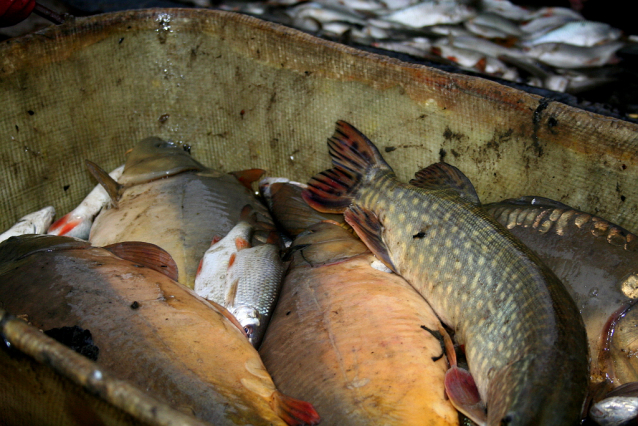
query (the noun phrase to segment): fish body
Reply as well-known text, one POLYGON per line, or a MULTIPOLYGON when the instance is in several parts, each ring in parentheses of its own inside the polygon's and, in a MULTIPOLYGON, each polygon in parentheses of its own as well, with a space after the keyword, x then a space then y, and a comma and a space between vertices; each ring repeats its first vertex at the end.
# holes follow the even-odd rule
POLYGON ((160 246, 171 254, 178 266, 179 272, 179 282, 193 288, 199 262, 215 237, 222 238, 239 222, 242 209, 249 204, 256 213, 260 221, 271 223, 270 217, 266 209, 255 197, 253 192, 235 176, 208 169, 193 159, 184 150, 172 143, 156 138, 147 138, 138 144, 128 157, 117 193, 110 197, 117 199, 117 205, 101 211, 94 222, 89 239, 93 245, 102 246, 124 241, 142 241, 160 246))
POLYGON ((489 38, 521 37, 524 33, 516 24, 505 18, 493 13, 479 13, 478 15, 464 22, 464 26, 475 34, 489 38))
POLYGON ((55 214, 55 209, 51 205, 36 212, 31 213, 22 217, 10 228, 1 234, 0 235, 0 242, 4 241, 14 236, 29 234, 40 234, 44 233, 51 223, 55 214))
POLYGON ((459 23, 474 16, 477 13, 470 7, 452 0, 443 0, 441 1, 433 0, 421 2, 403 9, 397 10, 383 16, 382 19, 386 21, 412 28, 420 28, 432 25, 459 23))
MULTIPOLYGON (((53 223, 46 232, 51 235, 68 236, 88 240, 94 217, 100 212, 102 208, 106 207, 110 201, 110 197, 104 188, 100 185, 96 185, 93 190, 89 193, 77 207, 67 214, 53 223)), ((108 174, 116 181, 121 177, 125 166, 120 166, 108 174)))
POLYGON ((290 406, 318 421, 310 405, 282 395, 277 391, 258 355, 230 314, 220 307, 212 305, 166 275, 141 264, 146 261, 150 266, 167 254, 155 246, 137 243, 123 243, 108 249, 128 255, 134 261, 125 260, 102 248, 91 247, 88 243, 67 237, 41 236, 37 238, 15 238, 0 245, 0 299, 5 307, 16 314, 25 315, 35 327, 45 330, 73 325, 89 330, 99 351, 97 364, 117 378, 129 381, 153 396, 180 410, 216 425, 285 425, 283 418, 290 417, 290 406))
MULTIPOLYGON (((266 367, 281 390, 312 401, 322 418, 322 425, 458 425, 458 413, 445 397, 443 381, 447 365, 439 340, 428 329, 436 332, 440 323, 425 300, 404 280, 395 274, 379 271, 370 267, 375 258, 359 239, 334 221, 311 224, 316 212, 308 211, 306 218, 308 225, 293 242, 291 264, 277 305, 260 351, 266 367)), ((301 198, 301 188, 284 189, 285 196, 276 193, 274 203, 281 215, 274 214, 275 219, 281 224, 293 224, 293 228, 283 227, 294 235, 304 210, 310 209, 301 198)), ((289 184, 275 183, 273 187, 283 187, 289 184)))
POLYGON ((565 24, 538 37, 526 41, 522 44, 530 46, 546 43, 565 43, 578 46, 589 47, 617 40, 621 35, 621 31, 612 27, 605 23, 589 21, 573 21, 565 24))
POLYGON ((548 65, 563 68, 582 68, 605 65, 613 58, 614 53, 625 45, 621 42, 612 42, 600 45, 589 47, 577 46, 569 44, 552 42, 539 44, 527 48, 526 52, 528 56, 536 59, 548 65))
POLYGON ((241 221, 220 241, 212 245, 205 253, 195 280, 194 289, 197 294, 223 306, 235 316, 246 332, 252 345, 258 347, 268 324, 281 284, 284 269, 280 256, 279 245, 270 243, 262 244, 252 247, 250 241, 254 228, 249 222, 241 221))
POLYGON ((590 417, 594 420, 601 426, 628 426, 636 423, 638 416, 638 397, 620 396, 615 396, 603 400, 593 405, 590 411, 590 417))
POLYGON ((341 120, 334 135, 328 142, 334 168, 313 177, 303 195, 305 200, 319 211, 344 212, 345 218, 376 256, 408 281, 429 303, 442 321, 455 331, 457 342, 464 344, 470 370, 481 398, 487 405, 487 425, 578 425, 588 382, 588 353, 585 329, 576 306, 565 288, 556 277, 533 253, 479 207, 478 198, 466 177, 450 166, 438 164, 419 172, 412 185, 400 182, 367 137, 341 120))
MULTIPOLYGON (((600 364, 599 357, 608 354, 606 334, 609 321, 621 307, 626 306, 638 298, 638 237, 630 232, 599 217, 577 210, 558 202, 541 197, 522 197, 485 205, 484 209, 538 255, 545 264, 552 269, 564 284, 578 307, 586 326, 592 360, 591 370, 592 380, 599 381, 608 376, 615 382, 620 383, 638 381, 638 375, 615 374, 604 364, 600 364)), ((625 312, 623 321, 631 322, 635 314, 625 312)), ((614 339, 618 340, 625 331, 616 329, 614 339)), ((633 352, 625 346, 624 354, 633 352)))

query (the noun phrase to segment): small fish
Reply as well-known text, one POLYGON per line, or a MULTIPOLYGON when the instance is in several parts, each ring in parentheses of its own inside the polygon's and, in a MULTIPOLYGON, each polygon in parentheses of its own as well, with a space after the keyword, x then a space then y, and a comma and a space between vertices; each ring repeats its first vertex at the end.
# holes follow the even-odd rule
POLYGON ((176 265, 165 251, 148 243, 126 242, 103 248, 91 247, 89 243, 67 237, 44 235, 35 237, 17 237, 0 244, 0 299, 8 311, 27 315, 33 326, 45 330, 73 325, 90 330, 95 345, 99 348, 98 365, 117 378, 129 381, 156 398, 212 424, 233 426, 242 425, 294 425, 317 424, 320 420, 311 404, 288 397, 277 390, 254 348, 250 345, 236 320, 222 307, 208 302, 174 280, 176 265))
POLYGON ((374 256, 356 236, 331 219, 335 215, 326 215, 322 223, 320 214, 310 208, 301 197, 302 187, 277 182, 269 185, 269 204, 284 216, 273 213, 274 218, 292 235, 299 234, 290 250, 291 264, 277 306, 260 350, 265 365, 280 389, 306 400, 311 400, 322 417, 322 425, 356 426, 371 425, 399 426, 417 425, 458 426, 458 414, 444 394, 444 378, 447 365, 437 334, 440 323, 425 300, 404 280, 397 275, 373 269, 374 256), (304 231, 299 229, 301 222, 306 224, 304 231))
POLYGON ((527 55, 540 61, 548 65, 561 68, 583 68, 603 65, 609 63, 616 52, 625 44, 621 42, 612 42, 610 43, 588 47, 577 46, 563 43, 545 43, 535 45, 526 49, 527 55))
POLYGON ((497 14, 484 12, 464 22, 464 26, 470 31, 477 35, 488 38, 496 38, 521 37, 524 33, 518 26, 511 21, 497 14))
POLYGON ((272 221, 266 208, 256 197, 250 186, 252 181, 258 180, 264 170, 255 169, 227 174, 209 169, 192 158, 181 146, 154 137, 141 140, 128 155, 122 176, 117 183, 97 166, 87 161, 89 169, 108 192, 113 206, 102 210, 94 221, 89 239, 93 245, 104 246, 124 241, 142 241, 160 246, 171 254, 178 266, 180 282, 192 289, 200 260, 214 238, 222 238, 239 222, 242 209, 249 204, 256 213, 258 221, 272 226, 272 221))
POLYGON ((472 8, 452 0, 443 0, 441 1, 433 0, 421 2, 413 6, 398 10, 381 17, 383 20, 412 28, 421 28, 432 25, 460 23, 473 16, 477 13, 472 8))
MULTIPOLYGON (((68 236, 88 240, 94 217, 110 202, 110 197, 104 188, 98 184, 84 199, 75 209, 53 223, 46 232, 51 235, 68 236)), ((124 169, 123 165, 110 172, 109 176, 116 181, 120 178, 124 169)))
POLYGON ((281 284, 284 269, 280 257, 279 244, 268 243, 252 247, 250 241, 256 224, 250 218, 250 212, 242 212, 243 219, 222 239, 211 246, 205 253, 202 259, 195 279, 194 290, 198 295, 223 306, 236 317, 253 345, 258 347, 269 322, 281 284))
POLYGON ((618 372, 607 362, 607 357, 616 358, 616 353, 638 368, 638 360, 631 361, 628 354, 634 352, 627 342, 620 343, 618 339, 633 340, 624 338, 625 331, 620 329, 628 324, 631 331, 634 313, 628 314, 625 308, 638 298, 638 236, 597 216, 577 210, 559 202, 542 197, 527 196, 485 205, 484 209, 538 255, 541 259, 562 281, 576 303, 583 318, 587 331, 591 356, 591 380, 597 383, 608 378, 616 384, 638 381, 638 375, 618 372), (615 350, 610 349, 607 337, 611 320, 615 321, 621 318, 625 325, 614 325, 615 350))
POLYGON ((621 35, 621 31, 612 27, 605 23, 589 21, 573 21, 565 24, 538 37, 524 41, 522 44, 526 46, 533 46, 545 43, 564 43, 577 46, 588 47, 599 45, 617 40, 621 35))
POLYGON ((628 426, 636 423, 638 416, 638 397, 629 397, 617 396, 604 399, 593 405, 589 413, 590 417, 601 426, 628 426))
POLYGON ((14 236, 29 234, 40 234, 44 233, 51 223, 55 214, 55 209, 51 205, 36 212, 26 215, 21 218, 10 228, 0 235, 0 242, 4 241, 14 236))
POLYGON ((536 38, 569 22, 571 22, 584 19, 581 17, 577 19, 569 16, 557 15, 551 16, 542 16, 520 25, 520 29, 530 38, 536 38))
POLYGON ((480 0, 480 8, 485 12, 493 13, 508 19, 516 21, 525 21, 530 19, 534 16, 532 11, 523 7, 514 4, 508 0, 480 0))
MULTIPOLYGON (((469 368, 481 399, 488 407, 484 417, 470 411, 476 403, 451 399, 457 408, 481 424, 518 426, 525 425, 572 425, 578 423, 589 380, 587 337, 582 319, 576 306, 561 282, 532 252, 480 208, 478 197, 470 182, 458 169, 443 163, 433 165, 419 172, 410 184, 400 182, 371 141, 349 124, 339 120, 334 136, 327 142, 334 167, 315 176, 303 193, 303 198, 318 211, 335 213, 343 212, 346 220, 376 256, 415 287, 429 303, 442 321, 455 331, 458 343, 464 345, 469 368)), ((458 388, 470 390, 468 384, 451 379, 450 383, 446 382, 447 395, 456 395, 458 388)))
POLYGON ((324 5, 314 2, 307 2, 286 11, 294 20, 311 19, 316 21, 323 25, 330 22, 339 21, 362 25, 366 24, 365 19, 359 14, 353 11, 348 11, 343 8, 337 9, 333 9, 324 5))
POLYGON ((428 54, 431 48, 431 43, 429 39, 422 37, 416 37, 408 40, 398 41, 383 41, 372 43, 373 47, 404 53, 417 57, 423 57, 428 54))
POLYGON ((449 41, 451 45, 461 49, 472 50, 496 58, 503 55, 507 55, 511 57, 521 57, 525 55, 520 49, 512 48, 507 48, 487 40, 478 37, 470 36, 460 37, 449 37, 449 41))

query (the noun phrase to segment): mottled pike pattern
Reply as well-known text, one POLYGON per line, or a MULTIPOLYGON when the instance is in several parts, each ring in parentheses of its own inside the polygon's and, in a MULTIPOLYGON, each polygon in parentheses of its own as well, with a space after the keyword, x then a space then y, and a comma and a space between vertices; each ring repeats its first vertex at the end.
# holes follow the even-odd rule
POLYGON ((482 398, 487 403, 487 425, 578 425, 588 379, 587 345, 584 327, 576 306, 559 280, 535 255, 481 209, 471 183, 460 171, 446 164, 437 164, 421 171, 411 185, 400 182, 369 140, 346 122, 338 122, 336 134, 328 141, 334 168, 315 176, 304 194, 305 200, 319 211, 344 212, 346 220, 379 258, 405 278, 425 297, 442 320, 455 331, 457 341, 465 345, 468 362, 482 398))

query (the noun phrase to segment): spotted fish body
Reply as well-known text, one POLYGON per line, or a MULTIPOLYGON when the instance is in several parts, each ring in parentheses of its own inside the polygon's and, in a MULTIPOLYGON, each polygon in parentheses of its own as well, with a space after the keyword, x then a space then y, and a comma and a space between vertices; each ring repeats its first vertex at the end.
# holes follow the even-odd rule
POLYGON ((636 350, 636 344, 621 348, 628 363, 635 365, 632 369, 609 368, 606 357, 615 355, 608 346, 609 340, 604 337, 609 333, 610 319, 615 327, 611 330, 616 341, 635 341, 634 330, 635 313, 621 308, 633 305, 638 298, 638 238, 630 232, 599 217, 572 208, 556 201, 541 197, 522 197, 485 205, 484 209, 538 255, 545 264, 552 269, 564 284, 577 304, 586 325, 592 359, 591 372, 593 381, 600 381, 608 377, 611 381, 619 384, 638 381, 638 355, 628 356, 636 350), (614 316, 620 316, 619 321, 614 321, 614 316), (630 333, 626 338, 622 333, 630 333))
POLYGON ((374 146, 365 136, 345 122, 338 122, 336 133, 328 142, 334 168, 314 176, 303 198, 319 211, 344 212, 346 220, 377 256, 414 286, 430 304, 443 322, 455 331, 457 341, 465 346, 468 363, 482 400, 487 404, 487 425, 578 425, 588 382, 588 356, 585 329, 575 304, 556 276, 528 249, 479 207, 478 198, 467 178, 451 166, 439 164, 420 171, 412 185, 400 182, 374 146))

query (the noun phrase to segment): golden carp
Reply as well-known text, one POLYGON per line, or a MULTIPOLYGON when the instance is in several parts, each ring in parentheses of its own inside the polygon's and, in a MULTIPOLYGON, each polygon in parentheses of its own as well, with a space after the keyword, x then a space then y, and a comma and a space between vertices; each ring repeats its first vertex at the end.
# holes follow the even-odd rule
MULTIPOLYGON (((293 259, 260 351, 265 365, 280 389, 312 402, 322 417, 322 425, 458 425, 458 413, 445 397, 443 384, 447 363, 440 342, 432 333, 438 331, 440 323, 425 300, 400 276, 374 269, 369 265, 376 259, 363 243, 350 232, 335 223, 317 223, 307 220, 307 230, 297 237, 292 245, 293 259)), ((279 183, 271 185, 272 192, 280 191, 286 194, 279 209, 285 216, 274 216, 278 222, 294 224, 292 234, 305 219, 314 214, 301 198, 302 189, 279 183)))
POLYGON ((591 373, 593 381, 598 382, 608 377, 615 384, 638 381, 638 362, 635 339, 635 312, 625 309, 634 304, 638 294, 638 238, 628 231, 601 218, 572 208, 559 202, 541 197, 522 197, 485 205, 483 208, 537 254, 541 259, 562 281, 577 305, 586 325, 591 355, 591 373), (614 369, 609 356, 624 358, 636 367, 632 369, 614 369), (612 335, 614 343, 625 340, 628 346, 617 348, 611 354, 612 335), (629 332, 629 338, 623 336, 629 332))
POLYGON ((249 343, 236 320, 222 307, 212 305, 169 277, 176 270, 166 252, 147 243, 121 243, 108 248, 133 261, 123 260, 106 249, 92 247, 87 243, 64 236, 14 237, 0 245, 0 300, 6 309, 18 315, 26 315, 29 322, 43 330, 68 326, 77 326, 89 330, 99 351, 97 364, 115 377, 126 380, 173 407, 216 425, 255 425, 316 424, 319 418, 310 404, 283 395, 276 389, 257 352, 249 343), (143 265, 152 266, 164 274, 143 265))
POLYGON ((129 154, 121 178, 116 182, 94 164, 87 162, 89 169, 108 192, 114 204, 113 208, 102 210, 93 223, 89 239, 94 246, 104 246, 123 241, 142 241, 158 245, 170 253, 179 268, 179 282, 192 288, 200 260, 214 238, 224 236, 238 223, 243 206, 250 205, 257 213, 261 222, 272 223, 266 208, 258 201, 249 187, 251 181, 257 180, 263 171, 253 170, 228 174, 209 169, 196 161, 183 148, 152 136, 140 142, 129 154))
POLYGON ((457 342, 464 345, 470 370, 481 398, 487 406, 486 418, 471 411, 475 406, 454 398, 459 389, 470 388, 455 374, 446 379, 446 390, 459 410, 466 412, 481 424, 505 426, 538 425, 577 425, 579 421, 588 383, 588 353, 585 327, 575 304, 560 281, 532 252, 480 208, 478 197, 470 182, 458 169, 443 163, 435 164, 419 172, 410 185, 400 182, 372 143, 350 124, 340 121, 328 145, 334 167, 315 176, 303 194, 305 200, 319 211, 344 212, 344 217, 375 255, 414 286, 426 299, 442 321, 455 331, 457 342))

